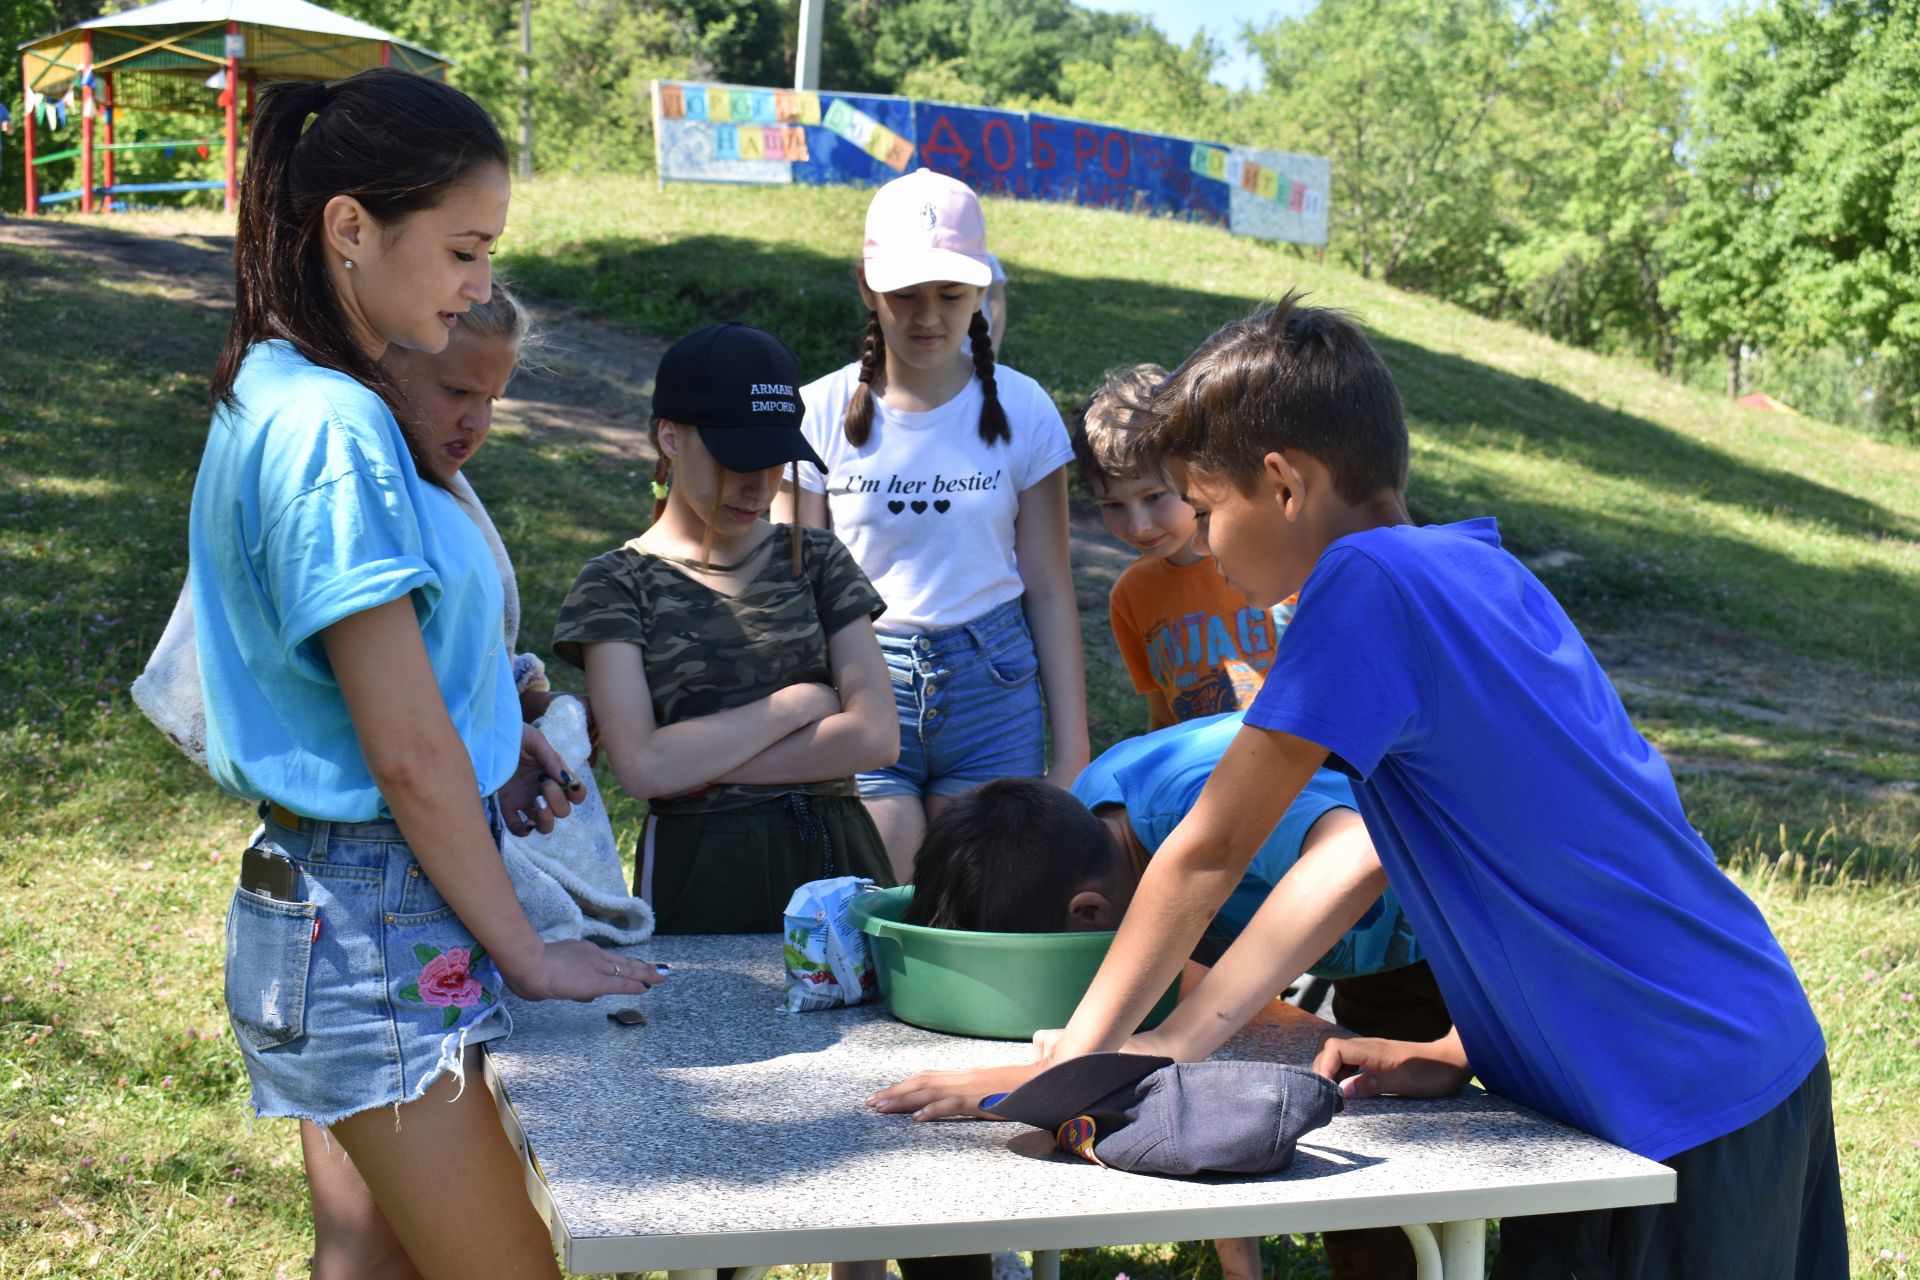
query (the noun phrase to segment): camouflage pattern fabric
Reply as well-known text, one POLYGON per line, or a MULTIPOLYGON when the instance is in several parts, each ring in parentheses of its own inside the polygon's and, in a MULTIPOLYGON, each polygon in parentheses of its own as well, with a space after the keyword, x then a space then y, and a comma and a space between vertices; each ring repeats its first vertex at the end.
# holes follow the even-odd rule
MULTIPOLYGON (((831 683, 827 640, 857 617, 878 618, 885 604, 834 533, 817 529, 804 530, 801 574, 792 572, 786 525, 776 525, 770 540, 773 545, 759 574, 735 597, 717 592, 667 561, 630 543, 595 558, 584 567, 562 606, 555 629, 554 652, 563 660, 582 667, 584 644, 627 643, 641 647, 656 723, 663 726, 752 703, 799 681, 831 683)), ((852 778, 785 786, 724 785, 652 806, 659 812, 704 812, 753 804, 797 790, 818 795, 856 795, 852 778)))

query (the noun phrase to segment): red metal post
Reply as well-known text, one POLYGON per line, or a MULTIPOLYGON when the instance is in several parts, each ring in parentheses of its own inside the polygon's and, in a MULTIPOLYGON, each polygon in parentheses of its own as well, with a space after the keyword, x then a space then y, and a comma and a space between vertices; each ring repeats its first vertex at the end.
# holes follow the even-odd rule
POLYGON ((390 42, 383 41, 381 45, 381 63, 382 67, 391 65, 391 47, 390 42))
MULTIPOLYGON (((113 113, 113 73, 109 72, 101 76, 101 85, 104 92, 101 101, 104 136, 107 149, 104 158, 104 186, 110 189, 115 185, 116 168, 113 148, 115 132, 113 113)), ((107 194, 103 207, 104 212, 111 213, 113 204, 112 195, 107 194)))
MULTIPOLYGON (((234 212, 237 201, 237 122, 239 91, 238 62, 229 46, 225 75, 226 85, 224 116, 225 170, 225 210, 230 213, 234 212)), ((239 34, 239 23, 230 20, 227 25, 229 41, 239 34)))
POLYGON ((82 179, 81 210, 82 214, 91 214, 94 210, 95 169, 94 160, 94 146, 96 103, 91 83, 92 53, 90 32, 86 35, 81 88, 81 175, 82 179))
POLYGON ((24 121, 24 148, 25 168, 24 172, 25 216, 32 217, 37 215, 37 185, 35 163, 35 111, 28 109, 24 121))

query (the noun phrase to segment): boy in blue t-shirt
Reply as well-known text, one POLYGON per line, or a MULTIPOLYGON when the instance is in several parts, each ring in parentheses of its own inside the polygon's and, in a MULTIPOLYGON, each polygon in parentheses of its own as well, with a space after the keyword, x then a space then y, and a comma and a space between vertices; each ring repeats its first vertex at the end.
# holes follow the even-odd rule
MULTIPOLYGON (((1300 306, 1294 297, 1221 329, 1175 372, 1156 398, 1148 445, 1164 455, 1224 576, 1258 606, 1300 590, 1301 606, 1267 681, 1195 808, 1151 861, 1099 975, 1052 1051, 1057 1059, 1121 1046, 1278 815, 1323 763, 1348 774, 1373 844, 1437 978, 1456 1029, 1435 1042, 1329 1040, 1314 1064, 1353 1096, 1450 1094, 1475 1074, 1491 1089, 1675 1169, 1676 1204, 1505 1220, 1497 1275, 1845 1277, 1848 1260, 1823 1037, 1797 976, 1758 910, 1723 873, 1684 813, 1668 766, 1638 732, 1571 621, 1538 579, 1502 548, 1492 519, 1414 528, 1404 502, 1408 444, 1397 388, 1357 326, 1338 312, 1300 306)), ((928 1117, 977 1110, 962 1081, 946 1076, 932 1092, 912 1080, 876 1096, 876 1105, 928 1117)))

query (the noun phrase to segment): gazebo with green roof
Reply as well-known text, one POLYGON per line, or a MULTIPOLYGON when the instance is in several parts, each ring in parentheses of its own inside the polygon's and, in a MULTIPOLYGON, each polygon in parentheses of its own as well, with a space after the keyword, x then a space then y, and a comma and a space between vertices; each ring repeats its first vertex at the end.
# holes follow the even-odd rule
POLYGON ((255 85, 284 80, 333 80, 376 66, 392 65, 444 80, 450 64, 444 56, 303 0, 161 0, 153 5, 96 18, 21 46, 25 94, 26 214, 31 217, 43 206, 77 199, 83 212, 94 212, 96 198, 115 194, 224 188, 226 209, 235 207, 242 112, 251 115, 255 85), (217 140, 224 144, 225 180, 115 185, 115 152, 142 148, 205 145, 217 140), (219 135, 168 142, 115 143, 114 125, 119 112, 135 110, 200 115, 209 113, 208 91, 215 90, 224 125, 219 135), (81 118, 79 147, 35 157, 35 122, 41 103, 73 102, 81 118), (37 194, 36 166, 78 155, 81 184, 76 191, 37 194), (104 157, 104 185, 95 185, 95 153, 104 157), (96 143, 96 120, 103 134, 96 143))

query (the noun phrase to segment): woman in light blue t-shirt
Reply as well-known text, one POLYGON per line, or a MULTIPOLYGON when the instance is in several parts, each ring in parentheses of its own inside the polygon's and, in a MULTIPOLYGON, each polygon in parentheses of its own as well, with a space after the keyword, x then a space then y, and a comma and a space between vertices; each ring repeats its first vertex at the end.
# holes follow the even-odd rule
POLYGON ((189 580, 206 711, 208 768, 225 788, 259 805, 263 832, 245 857, 227 921, 226 1004, 247 1065, 256 1115, 296 1117, 336 1139, 353 1163, 344 1174, 327 1143, 305 1143, 316 1217, 315 1275, 555 1276, 552 1252, 486 1090, 471 1087, 480 1043, 507 1034, 503 987, 531 999, 644 993, 659 972, 584 942, 542 943, 515 898, 497 849, 500 826, 548 828, 582 792, 547 745, 523 725, 502 630, 502 583, 484 539, 445 486, 458 465, 401 420, 411 415, 379 362, 390 349, 438 353, 469 306, 490 296, 489 248, 503 231, 509 194, 504 143, 478 105, 445 85, 408 73, 376 69, 333 84, 292 84, 267 90, 253 124, 237 228, 235 322, 212 379, 216 408, 193 497, 189 580))

